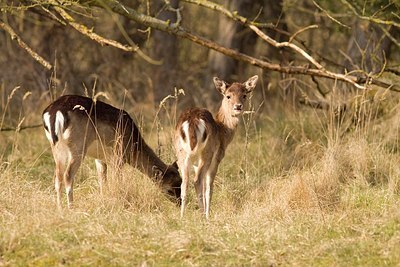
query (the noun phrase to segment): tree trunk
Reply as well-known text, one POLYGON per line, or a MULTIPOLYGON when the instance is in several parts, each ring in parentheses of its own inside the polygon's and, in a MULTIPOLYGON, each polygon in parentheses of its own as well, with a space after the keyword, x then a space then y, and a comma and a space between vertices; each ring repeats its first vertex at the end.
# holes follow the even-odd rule
MULTIPOLYGON (((282 0, 274 0, 266 1, 258 0, 254 1, 250 0, 225 0, 224 5, 227 9, 234 11, 250 20, 254 19, 260 13, 259 17, 257 17, 257 21, 268 22, 272 22, 277 24, 277 28, 287 30, 287 26, 284 20, 284 15, 282 12, 282 0)), ((216 42, 225 47, 228 47, 249 55, 254 55, 257 41, 257 35, 252 31, 229 18, 224 16, 220 16, 216 42)), ((247 76, 246 69, 248 65, 221 54, 215 51, 210 51, 209 56, 208 74, 205 83, 207 88, 212 86, 212 77, 217 76, 228 81, 233 80, 243 80, 247 76)), ((283 56, 280 49, 269 46, 268 49, 264 50, 262 56, 272 59, 276 59, 282 62, 283 58, 288 58, 287 54, 283 56)), ((288 38, 271 30, 267 32, 271 37, 280 42, 288 38)), ((218 100, 218 94, 215 93, 212 101, 218 100)))
MULTIPOLYGON (((177 86, 176 81, 177 80, 176 75, 178 71, 178 53, 177 40, 176 36, 158 30, 154 30, 152 37, 153 46, 151 54, 154 59, 162 60, 162 64, 160 65, 153 66, 153 70, 154 76, 152 77, 153 83, 154 102, 156 106, 164 97, 173 92, 173 88, 177 86)), ((164 8, 158 16, 158 18, 165 21, 176 22, 176 13, 164 8)), ((179 0, 171 0, 170 4, 172 8, 178 8, 179 4, 179 0)), ((156 8, 156 12, 160 9, 165 2, 161 0, 158 0, 156 5, 160 8, 156 8)))

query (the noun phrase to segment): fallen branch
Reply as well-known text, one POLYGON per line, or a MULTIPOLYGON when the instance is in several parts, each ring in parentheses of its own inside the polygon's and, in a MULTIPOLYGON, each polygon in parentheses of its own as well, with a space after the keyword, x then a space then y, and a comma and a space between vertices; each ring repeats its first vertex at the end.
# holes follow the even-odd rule
POLYGON ((11 127, 0 128, 0 132, 6 131, 10 131, 19 132, 23 130, 28 129, 43 127, 43 124, 38 124, 34 125, 30 125, 18 127, 15 128, 11 127))
POLYGON ((323 101, 312 100, 305 98, 301 98, 300 100, 299 98, 299 103, 306 106, 316 109, 327 110, 329 110, 330 106, 327 102, 323 101))
POLYGON ((27 51, 33 59, 34 59, 48 70, 52 69, 52 65, 27 45, 15 32, 9 25, 5 23, 0 19, 0 27, 4 30, 10 35, 12 40, 16 40, 19 46, 27 51))

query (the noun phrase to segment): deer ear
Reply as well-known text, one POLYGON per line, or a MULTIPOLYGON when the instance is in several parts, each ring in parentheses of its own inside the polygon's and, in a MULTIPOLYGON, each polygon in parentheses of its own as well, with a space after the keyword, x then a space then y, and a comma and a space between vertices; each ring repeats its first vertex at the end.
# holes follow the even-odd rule
POLYGON ((256 85, 258 80, 258 75, 256 75, 250 78, 245 82, 242 84, 245 86, 246 90, 248 93, 252 92, 256 85))
POLYGON ((160 179, 162 178, 164 173, 163 172, 159 167, 154 165, 152 168, 154 176, 156 179, 160 179))
POLYGON ((174 162, 170 165, 170 166, 176 169, 177 171, 179 168, 179 167, 177 163, 177 161, 176 161, 174 162))
POLYGON ((222 94, 224 94, 226 90, 227 85, 226 82, 225 82, 217 77, 214 77, 213 80, 215 86, 218 91, 222 94))

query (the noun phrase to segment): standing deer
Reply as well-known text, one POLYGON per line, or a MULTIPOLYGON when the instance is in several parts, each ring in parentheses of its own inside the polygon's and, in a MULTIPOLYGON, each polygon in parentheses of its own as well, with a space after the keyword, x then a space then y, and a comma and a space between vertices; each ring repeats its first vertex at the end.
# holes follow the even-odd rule
POLYGON ((181 193, 181 217, 183 217, 186 201, 190 165, 192 160, 198 159, 198 165, 194 166, 195 174, 195 188, 200 209, 206 214, 206 218, 209 219, 210 205, 213 189, 213 184, 218 167, 225 154, 225 150, 233 138, 239 121, 238 117, 242 112, 247 95, 252 92, 256 85, 258 78, 257 74, 243 83, 237 83, 229 84, 214 76, 214 83, 216 88, 223 96, 222 104, 214 120, 212 115, 207 109, 195 108, 190 109, 182 113, 178 121, 175 132, 175 149, 182 178, 181 193))
POLYGON ((124 163, 130 164, 159 183, 163 189, 179 203, 181 178, 180 178, 176 163, 168 166, 162 161, 146 143, 142 137, 136 125, 127 112, 100 101, 95 101, 86 97, 74 95, 65 95, 56 100, 43 111, 43 122, 46 135, 51 144, 52 153, 56 164, 55 173, 55 187, 57 194, 57 204, 61 209, 61 196, 62 182, 64 182, 68 201, 68 207, 71 208, 73 201, 73 189, 74 177, 86 154, 95 158, 96 167, 99 180, 100 192, 106 179, 107 166, 105 161, 111 156, 117 156, 119 168, 124 163))

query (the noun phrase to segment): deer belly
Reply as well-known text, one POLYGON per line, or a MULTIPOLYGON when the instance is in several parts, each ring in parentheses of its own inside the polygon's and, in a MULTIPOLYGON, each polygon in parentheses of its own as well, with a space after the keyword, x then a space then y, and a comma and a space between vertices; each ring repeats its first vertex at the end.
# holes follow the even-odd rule
POLYGON ((108 158, 113 157, 113 151, 112 146, 106 144, 98 140, 95 141, 91 143, 87 150, 87 155, 94 158, 102 160, 107 161, 108 158))

